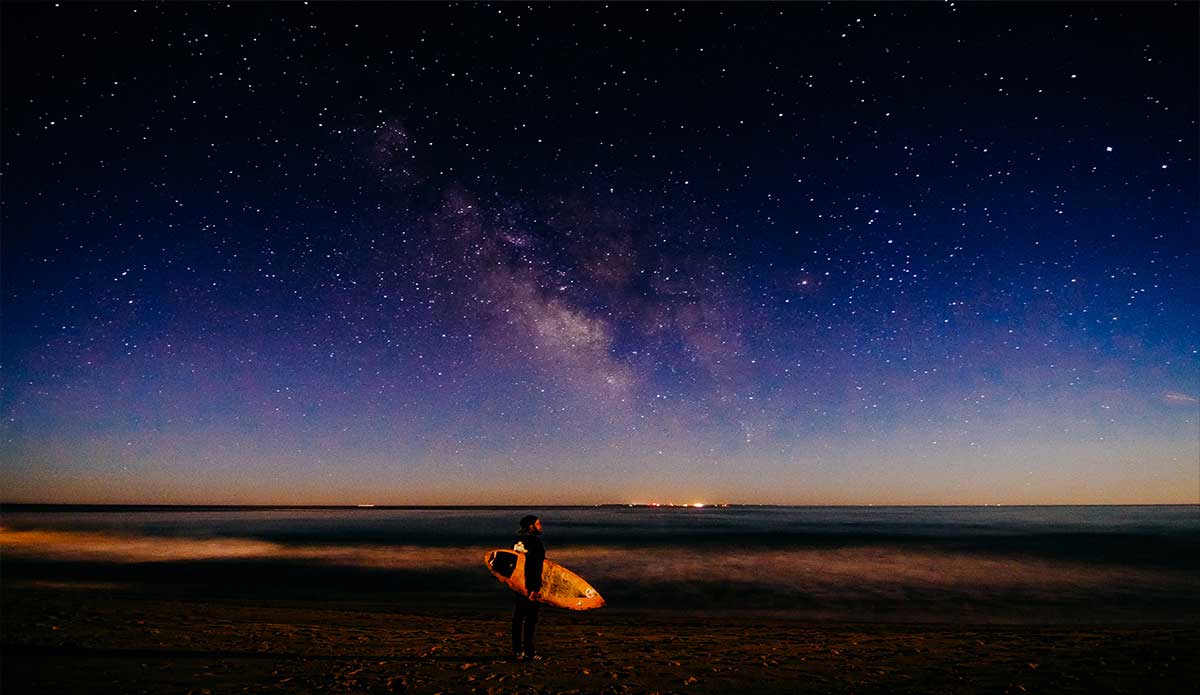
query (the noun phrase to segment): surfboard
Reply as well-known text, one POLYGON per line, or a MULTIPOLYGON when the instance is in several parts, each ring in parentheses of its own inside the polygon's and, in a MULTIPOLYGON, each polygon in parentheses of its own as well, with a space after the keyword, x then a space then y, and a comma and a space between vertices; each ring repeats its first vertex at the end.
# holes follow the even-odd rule
MULTIPOLYGON (((545 560, 543 566, 541 596, 540 602, 566 609, 579 611, 595 609, 605 605, 605 601, 591 585, 576 574, 552 561, 545 560)), ((485 553, 485 564, 491 573, 501 582, 514 591, 523 595, 527 594, 524 579, 525 555, 511 550, 499 549, 485 553)))

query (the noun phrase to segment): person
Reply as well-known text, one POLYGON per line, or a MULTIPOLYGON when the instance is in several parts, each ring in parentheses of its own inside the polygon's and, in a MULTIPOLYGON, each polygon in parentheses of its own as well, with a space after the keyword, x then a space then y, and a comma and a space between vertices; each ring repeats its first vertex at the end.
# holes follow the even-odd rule
POLYGON ((542 571, 545 558, 545 548, 540 538, 543 528, 541 520, 535 515, 527 515, 520 520, 520 528, 517 542, 514 546, 514 550, 525 554, 524 573, 524 581, 527 594, 516 593, 512 625, 512 648, 514 659, 537 661, 542 657, 535 651, 534 636, 538 618, 539 606, 538 602, 541 597, 542 571))

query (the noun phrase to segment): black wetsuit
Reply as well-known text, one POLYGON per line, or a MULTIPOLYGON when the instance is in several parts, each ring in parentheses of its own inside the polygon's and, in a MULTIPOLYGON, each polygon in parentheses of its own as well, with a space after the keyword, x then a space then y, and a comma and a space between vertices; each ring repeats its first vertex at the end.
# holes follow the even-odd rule
MULTIPOLYGON (((514 594, 515 600, 512 628, 512 646, 514 655, 524 654, 530 656, 535 655, 534 635, 538 617, 539 604, 520 594, 514 594)), ((542 571, 545 554, 544 546, 538 535, 531 533, 521 533, 518 542, 525 550, 525 585, 528 592, 540 591, 541 587, 542 571)))

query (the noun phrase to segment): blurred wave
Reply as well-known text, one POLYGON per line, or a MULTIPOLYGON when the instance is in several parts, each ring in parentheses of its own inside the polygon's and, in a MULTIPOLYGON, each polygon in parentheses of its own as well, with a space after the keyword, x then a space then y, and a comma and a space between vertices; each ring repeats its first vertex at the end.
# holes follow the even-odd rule
POLYGON ((133 563, 220 560, 274 560, 388 569, 464 567, 467 550, 459 548, 433 549, 415 546, 396 546, 385 548, 373 546, 295 545, 252 539, 220 537, 168 537, 99 531, 37 530, 18 530, 0 526, 0 548, 8 559, 26 559, 105 563, 133 563))
MULTIPOLYGON (((1022 552, 981 554, 878 540, 836 547, 723 546, 716 542, 652 548, 635 545, 550 545, 549 556, 590 580, 616 610, 730 611, 753 610, 781 612, 798 617, 849 620, 1093 622, 1100 621, 1193 622, 1200 618, 1200 576, 1186 568, 1043 557, 1022 552)), ((218 592, 233 590, 275 595, 327 595, 331 592, 437 601, 449 594, 492 603, 505 594, 482 566, 482 556, 492 545, 442 547, 337 543, 297 543, 225 536, 155 535, 145 529, 20 527, 0 526, 0 553, 5 579, 63 586, 184 585, 218 592)))

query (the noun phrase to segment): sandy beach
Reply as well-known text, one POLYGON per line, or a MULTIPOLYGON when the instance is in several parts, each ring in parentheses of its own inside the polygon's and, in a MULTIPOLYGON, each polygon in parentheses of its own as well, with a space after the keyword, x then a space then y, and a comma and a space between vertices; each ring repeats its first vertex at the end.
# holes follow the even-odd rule
POLYGON ((514 662, 506 656, 509 604, 499 594, 494 605, 438 607, 335 599, 321 601, 145 594, 99 586, 34 586, 6 586, 3 592, 3 692, 8 693, 228 693, 253 692, 472 693, 719 693, 724 692, 1109 693, 1183 692, 1200 680, 1200 628, 1193 626, 1053 626, 892 624, 798 622, 774 617, 625 613, 606 609, 585 613, 546 610, 539 633, 542 663, 514 662))

